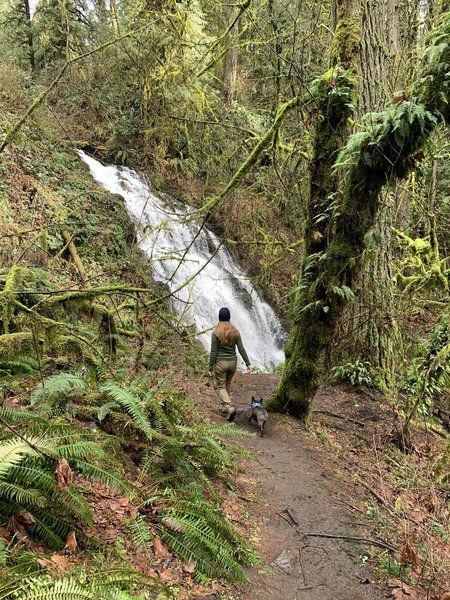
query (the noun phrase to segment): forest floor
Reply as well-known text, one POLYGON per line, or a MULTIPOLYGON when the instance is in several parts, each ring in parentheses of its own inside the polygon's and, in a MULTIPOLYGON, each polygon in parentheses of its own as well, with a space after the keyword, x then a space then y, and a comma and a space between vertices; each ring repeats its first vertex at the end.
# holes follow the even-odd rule
MULTIPOLYGON (((395 500, 380 467, 379 451, 383 451, 386 429, 392 422, 392 411, 370 390, 357 390, 329 384, 321 387, 315 399, 313 427, 308 431, 300 422, 286 416, 270 414, 266 432, 262 438, 258 434, 238 439, 237 445, 251 452, 251 457, 240 460, 236 488, 225 498, 223 507, 229 517, 247 538, 255 542, 264 562, 250 573, 250 583, 233 588, 233 596, 242 600, 377 600, 390 597, 417 600, 435 595, 401 582, 399 575, 411 583, 414 578, 406 559, 402 565, 405 549, 418 541, 405 531, 403 540, 396 529, 383 521, 382 508, 390 509, 395 500)), ((267 399, 277 383, 278 375, 249 375, 237 374, 233 383, 233 402, 236 407, 248 407, 252 396, 267 399)), ((195 391, 191 388, 189 392, 196 400, 200 411, 213 420, 219 420, 219 402, 208 384, 195 391)), ((256 433, 256 425, 247 425, 247 413, 236 417, 236 426, 251 433, 256 433)), ((420 515, 412 514, 411 521, 416 522, 420 515)), ((405 515, 399 514, 403 524, 405 515)))

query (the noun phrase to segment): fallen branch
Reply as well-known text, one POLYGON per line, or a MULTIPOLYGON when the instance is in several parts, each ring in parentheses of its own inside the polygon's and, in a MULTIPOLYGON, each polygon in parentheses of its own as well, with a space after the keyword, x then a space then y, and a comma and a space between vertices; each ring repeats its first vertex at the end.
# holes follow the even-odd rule
POLYGON ((66 229, 62 229, 62 233, 73 262, 82 282, 83 287, 87 280, 87 275, 83 264, 80 258, 77 250, 75 245, 73 241, 73 235, 66 229))
POLYGON ((330 534, 322 533, 304 533, 303 536, 306 537, 317 537, 331 539, 341 539, 349 541, 356 541, 369 544, 383 548, 393 552, 399 551, 399 548, 392 545, 386 542, 369 538, 357 536, 347 535, 330 534))
POLYGON ((324 410, 312 410, 313 414, 321 414, 339 419, 353 423, 358 425, 362 427, 363 427, 367 426, 363 422, 347 417, 328 411, 324 410))

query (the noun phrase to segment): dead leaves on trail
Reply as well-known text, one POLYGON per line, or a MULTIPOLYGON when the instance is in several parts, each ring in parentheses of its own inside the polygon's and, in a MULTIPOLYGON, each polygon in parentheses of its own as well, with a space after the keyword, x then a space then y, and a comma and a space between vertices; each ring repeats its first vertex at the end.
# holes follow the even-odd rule
POLYGON ((392 591, 392 597, 396 600, 425 600, 425 596, 421 594, 418 590, 403 582, 399 580, 394 580, 389 583, 389 586, 393 588, 392 591))
POLYGON ((41 566, 49 570, 52 574, 57 575, 64 573, 70 572, 75 565, 68 557, 57 554, 53 554, 50 558, 39 558, 37 561, 41 566))

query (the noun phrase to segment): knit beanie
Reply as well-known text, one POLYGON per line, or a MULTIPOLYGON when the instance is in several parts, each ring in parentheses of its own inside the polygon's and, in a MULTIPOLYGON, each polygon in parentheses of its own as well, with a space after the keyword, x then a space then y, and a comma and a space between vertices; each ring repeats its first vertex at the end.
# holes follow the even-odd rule
POLYGON ((230 314, 230 310, 226 307, 224 307, 220 309, 219 314, 219 321, 230 321, 231 316, 230 314))

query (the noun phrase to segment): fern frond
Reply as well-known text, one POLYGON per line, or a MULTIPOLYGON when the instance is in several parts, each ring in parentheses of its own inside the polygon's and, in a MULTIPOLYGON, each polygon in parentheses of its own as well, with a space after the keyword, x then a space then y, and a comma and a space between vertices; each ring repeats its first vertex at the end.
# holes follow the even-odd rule
POLYGON ((44 577, 30 578, 17 590, 16 600, 107 600, 107 597, 95 590, 82 586, 73 578, 67 578, 54 580, 44 577))
POLYGON ((80 440, 67 444, 63 444, 56 447, 53 453, 57 458, 65 458, 68 460, 81 458, 79 459, 90 457, 88 458, 100 459, 104 458, 104 452, 98 444, 92 441, 84 440, 80 440))
POLYGON ((4 359, 0 360, 0 373, 21 374, 31 374, 38 370, 39 365, 36 359, 32 357, 28 356, 24 356, 10 360, 4 359))
POLYGON ((182 560, 194 559, 196 563, 196 577, 221 578, 236 580, 246 580, 246 576, 242 565, 251 564, 257 560, 257 556, 241 539, 236 531, 228 521, 220 509, 215 508, 199 494, 195 495, 191 498, 182 498, 179 493, 172 493, 168 499, 171 505, 162 512, 163 516, 161 528, 161 537, 182 560))
POLYGON ((43 452, 49 452, 53 445, 47 440, 35 437, 27 437, 26 441, 16 438, 4 441, 0 445, 0 478, 4 476, 13 466, 18 464, 23 460, 26 455, 36 455, 40 449, 43 452))
POLYGON ((56 401, 61 401, 61 399, 66 399, 72 392, 76 395, 82 395, 88 391, 88 387, 85 381, 78 376, 68 373, 60 373, 45 380, 44 383, 37 387, 33 392, 31 396, 31 404, 34 405, 40 402, 51 405, 56 401))
POLYGON ((65 541, 70 531, 74 529, 73 526, 69 525, 65 519, 47 510, 35 509, 33 513, 36 523, 30 527, 30 534, 38 539, 43 541, 49 548, 56 550, 61 550, 64 546, 65 541))
POLYGON ((134 545, 137 549, 141 548, 145 550, 148 554, 152 554, 153 550, 153 541, 151 533, 148 524, 142 516, 138 514, 138 517, 127 526, 131 532, 134 545))
POLYGON ((54 502, 55 506, 61 505, 59 512, 66 510, 70 511, 70 514, 83 520, 87 525, 92 526, 92 510, 90 504, 85 500, 83 496, 71 489, 67 489, 62 492, 56 492, 52 498, 54 502))
POLYGON ((103 469, 95 465, 79 459, 76 459, 73 463, 73 467, 87 477, 98 481, 106 485, 119 492, 126 494, 131 494, 133 491, 133 486, 124 480, 111 469, 103 469))
POLYGON ((27 422, 33 422, 42 420, 46 416, 42 413, 41 415, 39 412, 32 412, 25 410, 17 408, 8 407, 0 406, 0 418, 1 418, 10 424, 20 423, 27 422))
POLYGON ((38 490, 26 489, 16 484, 4 481, 0 481, 0 497, 6 499, 11 502, 14 502, 21 505, 36 506, 45 506, 47 501, 45 496, 38 490))
POLYGON ((97 417, 100 422, 103 421, 106 416, 113 410, 119 407, 118 403, 114 401, 110 401, 103 405, 98 409, 97 417))
POLYGON ((115 402, 124 408, 130 415, 135 423, 147 437, 149 441, 152 441, 155 431, 145 411, 139 398, 131 392, 129 390, 121 388, 115 384, 110 382, 99 389, 109 396, 115 402))

